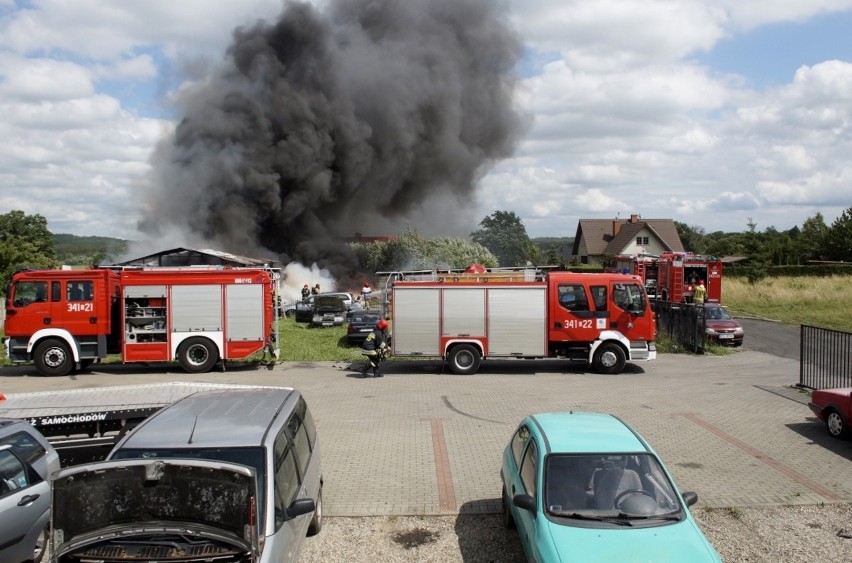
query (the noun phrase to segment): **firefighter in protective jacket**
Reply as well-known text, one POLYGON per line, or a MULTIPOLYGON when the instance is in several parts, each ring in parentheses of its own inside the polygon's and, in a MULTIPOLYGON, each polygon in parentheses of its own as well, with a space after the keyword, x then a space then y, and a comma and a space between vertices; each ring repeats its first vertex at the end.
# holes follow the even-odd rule
POLYGON ((386 331, 388 327, 388 322, 381 318, 377 323, 375 328, 366 338, 362 346, 362 353, 367 357, 369 364, 362 369, 362 373, 366 374, 368 369, 372 369, 373 377, 382 377, 379 368, 380 362, 386 357, 388 348, 386 331))

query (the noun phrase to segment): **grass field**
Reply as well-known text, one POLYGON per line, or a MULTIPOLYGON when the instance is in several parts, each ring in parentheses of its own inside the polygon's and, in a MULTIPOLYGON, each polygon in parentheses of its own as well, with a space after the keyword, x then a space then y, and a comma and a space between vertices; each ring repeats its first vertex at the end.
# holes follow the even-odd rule
POLYGON ((722 301, 734 314, 748 315, 771 319, 793 324, 806 324, 820 327, 852 332, 852 318, 849 313, 852 308, 852 276, 832 276, 823 278, 795 277, 766 278, 752 286, 743 278, 723 278, 722 301))
POLYGON ((285 361, 326 361, 359 360, 363 358, 359 346, 348 347, 346 336, 346 326, 337 327, 315 328, 306 323, 297 323, 291 318, 281 320, 280 331, 282 338, 281 347, 281 359, 285 361))

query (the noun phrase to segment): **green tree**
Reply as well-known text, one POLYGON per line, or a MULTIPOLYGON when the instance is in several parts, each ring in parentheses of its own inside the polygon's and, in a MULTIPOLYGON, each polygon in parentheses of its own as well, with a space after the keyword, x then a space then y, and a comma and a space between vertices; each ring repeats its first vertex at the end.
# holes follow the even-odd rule
POLYGON ((679 237, 686 251, 698 254, 702 254, 706 252, 706 234, 704 228, 697 226, 689 226, 684 223, 673 221, 679 237))
POLYGON ((426 254, 432 265, 426 267, 437 267, 442 266, 453 269, 464 268, 472 264, 481 264, 487 267, 494 267, 498 265, 496 257, 482 245, 458 238, 436 238, 428 241, 426 254))
POLYGON ((803 223, 801 231, 797 239, 797 251, 801 264, 810 260, 819 260, 827 258, 827 251, 826 246, 829 230, 821 213, 817 212, 815 216, 807 219, 803 223))
POLYGON ((530 241, 527 245, 525 253, 526 261, 536 266, 543 265, 543 253, 541 248, 536 242, 530 241))
POLYGON ((825 248, 829 259, 848 262, 852 260, 852 206, 843 212, 834 222, 828 231, 825 248))
POLYGON ((551 243, 548 247, 544 260, 546 265, 556 265, 563 266, 563 260, 559 253, 557 245, 555 243, 551 243))
POLYGON ((522 221, 514 212, 502 211, 496 211, 479 222, 481 227, 470 235, 472 240, 488 249, 498 259, 500 266, 519 266, 524 265, 529 257, 528 253, 530 240, 522 221))
POLYGON ((426 240, 415 231, 409 228, 400 236, 386 243, 385 253, 383 258, 384 264, 384 269, 389 271, 424 269, 427 261, 426 254, 426 240))
POLYGON ((371 274, 378 271, 386 271, 385 262, 385 249, 387 243, 377 241, 368 243, 350 243, 349 247, 355 254, 357 258, 360 270, 371 274))
POLYGON ((57 266, 52 235, 48 229, 46 219, 42 216, 37 214, 28 216, 23 211, 15 210, 5 214, 0 214, 0 291, 5 291, 12 274, 18 268, 24 266, 52 268, 57 266))
POLYGON ((704 252, 709 255, 720 257, 729 256, 743 256, 747 254, 740 240, 740 233, 726 233, 718 231, 708 235, 706 247, 704 252))
POLYGON ((479 263, 491 268, 497 266, 497 259, 482 245, 456 238, 438 238, 426 240, 415 231, 410 229, 390 242, 351 243, 350 247, 358 257, 360 268, 365 272, 430 269, 451 269, 464 268, 473 263, 479 263))

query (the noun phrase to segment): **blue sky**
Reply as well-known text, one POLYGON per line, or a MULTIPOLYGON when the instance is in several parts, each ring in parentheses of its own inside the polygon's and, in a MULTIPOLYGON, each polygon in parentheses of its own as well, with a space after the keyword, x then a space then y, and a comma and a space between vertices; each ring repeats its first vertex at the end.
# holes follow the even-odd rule
POLYGON ((758 89, 787 83, 798 68, 804 65, 813 65, 829 59, 852 61, 852 12, 842 12, 816 16, 804 22, 781 22, 750 30, 736 31, 732 36, 720 40, 710 52, 695 54, 695 60, 719 72, 734 73, 745 77, 750 87, 758 89))
MULTIPOLYGON (((467 236, 482 218, 496 210, 516 211, 532 236, 573 236, 579 218, 627 217, 635 212, 647 218, 670 218, 711 231, 743 231, 751 218, 759 228, 790 229, 820 211, 830 223, 852 204, 852 12, 852 0, 681 0, 505 0, 506 15, 525 46, 515 104, 532 119, 513 156, 497 163, 479 180, 474 203, 456 214, 427 201, 411 217, 387 229, 413 226, 426 235, 467 236)), ((152 191, 151 157, 158 143, 169 136, 179 116, 182 92, 218 67, 236 26, 277 18, 283 4, 278 0, 106 2, 102 0, 32 0, 26 3, 0 0, 0 212, 17 209, 46 216, 52 231, 139 239, 139 211, 152 191)), ((177 224, 169 243, 193 243, 177 224)))

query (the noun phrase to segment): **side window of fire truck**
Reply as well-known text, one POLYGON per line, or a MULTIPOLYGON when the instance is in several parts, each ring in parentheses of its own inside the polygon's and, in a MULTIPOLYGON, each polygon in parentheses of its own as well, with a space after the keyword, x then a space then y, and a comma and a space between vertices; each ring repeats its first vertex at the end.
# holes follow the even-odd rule
POLYGON ((622 309, 628 309, 630 302, 627 287, 625 284, 615 284, 613 288, 613 301, 615 305, 622 309))
POLYGON ((640 310, 644 308, 643 295, 639 286, 635 284, 615 284, 613 290, 613 300, 618 307, 625 310, 640 310))
POLYGON ((37 281, 39 282, 18 282, 15 287, 14 298, 14 306, 21 307, 28 305, 34 302, 45 302, 48 294, 48 286, 47 282, 37 281))
POLYGON ((586 295, 584 286, 581 284, 560 284, 558 289, 559 295, 559 303, 565 308, 571 311, 589 311, 588 299, 586 295))
POLYGON ((603 311, 607 309, 607 286, 591 286, 590 290, 592 294, 593 301, 595 306, 595 309, 599 311, 603 311))
POLYGON ((92 289, 93 281, 76 281, 74 282, 68 282, 67 287, 67 301, 88 301, 92 300, 93 291, 92 289))

